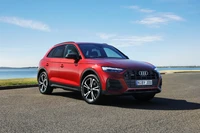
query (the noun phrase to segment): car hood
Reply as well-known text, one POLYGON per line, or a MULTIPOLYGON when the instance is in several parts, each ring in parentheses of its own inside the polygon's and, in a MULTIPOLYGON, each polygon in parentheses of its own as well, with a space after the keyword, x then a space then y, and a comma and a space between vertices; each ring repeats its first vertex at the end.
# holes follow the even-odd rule
POLYGON ((92 62, 94 63, 102 66, 111 67, 125 68, 126 70, 126 68, 129 69, 146 69, 151 70, 155 68, 155 66, 151 64, 146 62, 138 61, 127 59, 94 59, 96 60, 90 60, 89 62, 91 61, 92 64, 92 62))

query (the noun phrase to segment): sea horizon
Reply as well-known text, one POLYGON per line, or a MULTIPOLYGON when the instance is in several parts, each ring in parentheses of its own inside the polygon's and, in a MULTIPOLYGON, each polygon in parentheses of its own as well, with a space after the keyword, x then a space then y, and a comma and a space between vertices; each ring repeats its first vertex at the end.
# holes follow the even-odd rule
MULTIPOLYGON (((189 65, 181 66, 177 65, 169 66, 171 65, 167 66, 155 66, 158 68, 200 68, 200 65, 189 65)), ((22 69, 26 68, 24 69, 29 68, 38 68, 38 66, 32 66, 18 67, 13 67, 5 66, 1 66, 0 69, 22 69)))
MULTIPOLYGON (((36 78, 37 76, 38 68, 36 67, 22 67, 18 68, 12 67, 0 67, 0 79, 6 79, 23 78, 36 78)), ((157 67, 158 69, 158 71, 173 70, 200 70, 200 66, 161 66, 157 67)))

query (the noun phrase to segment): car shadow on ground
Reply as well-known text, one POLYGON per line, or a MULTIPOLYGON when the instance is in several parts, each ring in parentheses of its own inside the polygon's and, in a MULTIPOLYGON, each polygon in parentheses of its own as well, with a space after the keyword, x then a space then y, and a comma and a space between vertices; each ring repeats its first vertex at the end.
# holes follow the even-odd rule
MULTIPOLYGON (((125 108, 139 109, 154 110, 191 110, 200 109, 200 103, 188 102, 187 100, 181 99, 176 99, 157 97, 153 98, 152 100, 147 102, 143 102, 135 100, 132 96, 103 96, 103 97, 100 102, 97 106, 111 106, 125 108)), ((56 96, 61 96, 78 100, 83 100, 81 96, 80 92, 55 92, 51 95, 56 96)), ((85 104, 87 104, 86 102, 85 104)))

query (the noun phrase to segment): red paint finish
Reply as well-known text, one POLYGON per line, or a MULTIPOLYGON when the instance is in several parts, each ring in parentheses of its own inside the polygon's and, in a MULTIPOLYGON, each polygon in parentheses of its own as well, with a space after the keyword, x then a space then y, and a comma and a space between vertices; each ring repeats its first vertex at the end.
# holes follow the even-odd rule
POLYGON ((161 85, 162 79, 159 73, 158 72, 158 77, 157 79, 158 81, 156 86, 150 87, 152 86, 146 87, 132 88, 128 87, 127 83, 126 83, 124 75, 128 70, 143 71, 154 71, 155 67, 149 63, 137 61, 134 61, 127 58, 122 59, 110 58, 89 58, 85 57, 85 56, 81 48, 81 47, 84 48, 84 45, 88 44, 92 44, 100 46, 111 46, 106 44, 86 43, 64 42, 65 43, 58 44, 52 47, 41 60, 39 66, 39 72, 40 70, 44 70, 47 72, 48 76, 50 82, 56 83, 68 86, 76 87, 80 87, 83 76, 87 71, 91 71, 97 75, 100 81, 102 91, 107 93, 108 94, 122 94, 128 91, 133 90, 156 90, 161 91, 161 85), (63 57, 59 58, 54 58, 48 57, 48 56, 52 49, 53 49, 59 46, 65 46, 69 44, 75 46, 81 58, 80 60, 76 61, 73 59, 65 58, 64 54, 63 57), (107 84, 108 79, 113 79, 119 81, 122 87, 121 89, 117 90, 108 90, 107 85, 107 84), (102 67, 122 68, 124 70, 121 72, 107 72, 103 70, 102 71, 102 67))

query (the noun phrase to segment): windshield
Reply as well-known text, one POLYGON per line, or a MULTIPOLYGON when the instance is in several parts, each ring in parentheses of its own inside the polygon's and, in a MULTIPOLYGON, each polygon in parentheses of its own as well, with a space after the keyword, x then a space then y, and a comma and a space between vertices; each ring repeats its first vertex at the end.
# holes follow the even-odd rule
POLYGON ((129 57, 127 57, 121 52, 115 48, 109 45, 95 44, 80 44, 79 46, 81 50, 85 57, 86 58, 115 58, 122 59, 126 59, 129 57))

